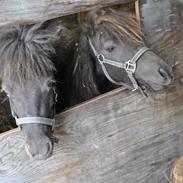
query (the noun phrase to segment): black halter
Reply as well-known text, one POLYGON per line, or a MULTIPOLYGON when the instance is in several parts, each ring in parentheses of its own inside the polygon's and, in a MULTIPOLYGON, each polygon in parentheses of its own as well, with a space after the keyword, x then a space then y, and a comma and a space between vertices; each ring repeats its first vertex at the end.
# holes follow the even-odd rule
POLYGON ((90 38, 88 38, 89 44, 93 52, 93 53, 99 62, 102 68, 103 72, 107 78, 108 80, 117 85, 125 86, 133 91, 137 90, 139 87, 138 83, 137 82, 135 77, 134 76, 134 72, 135 74, 137 62, 142 55, 150 49, 146 47, 142 47, 132 58, 127 61, 126 61, 123 63, 118 62, 113 60, 107 59, 101 53, 97 53, 97 52, 92 43, 90 38), (132 83, 133 87, 132 87, 127 84, 123 82, 119 82, 112 79, 112 78, 109 74, 105 66, 105 64, 107 64, 118 68, 125 69, 126 73, 127 71, 128 76, 132 83))

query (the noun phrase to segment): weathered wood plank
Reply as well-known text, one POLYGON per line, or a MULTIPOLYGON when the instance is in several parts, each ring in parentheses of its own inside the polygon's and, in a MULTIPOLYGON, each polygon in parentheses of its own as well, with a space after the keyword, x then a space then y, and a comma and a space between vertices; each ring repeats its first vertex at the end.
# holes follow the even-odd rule
MULTIPOLYGON (((116 90, 106 96, 100 97, 84 104, 75 107, 57 116, 57 125, 55 133, 59 139, 59 143, 55 145, 53 156, 46 160, 34 161, 27 156, 23 146, 24 142, 21 133, 17 130, 11 131, 0 135, 0 182, 5 183, 10 183, 14 182, 23 183, 85 183, 137 183, 169 183, 168 178, 173 161, 179 156, 183 155, 183 90, 180 79, 168 89, 154 95, 154 100, 149 98, 147 99, 137 92, 132 92, 116 90)), ((181 76, 183 67, 177 66, 176 71, 176 75, 181 76)))
POLYGON ((80 12, 89 10, 92 8, 108 6, 118 4, 124 4, 129 2, 133 2, 135 0, 80 0, 38 0, 29 0, 31 1, 23 0, 1 0, 0 3, 0 25, 3 25, 15 23, 33 23, 46 20, 55 18, 80 12))
POLYGON ((171 178, 171 183, 183 183, 183 157, 180 158, 175 161, 175 164, 173 168, 172 167, 171 178))
POLYGON ((183 44, 183 0, 163 0, 159 1, 149 0, 141 0, 140 3, 140 11, 141 27, 143 32, 145 36, 147 46, 153 47, 153 50, 170 64, 173 65, 177 64, 177 62, 181 62, 183 57, 183 48, 182 50, 183 44))

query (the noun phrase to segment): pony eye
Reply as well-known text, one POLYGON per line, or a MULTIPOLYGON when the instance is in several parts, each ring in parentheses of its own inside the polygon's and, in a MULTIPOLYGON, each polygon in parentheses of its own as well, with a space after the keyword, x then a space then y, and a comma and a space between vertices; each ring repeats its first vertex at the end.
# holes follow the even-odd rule
POLYGON ((111 53, 115 48, 116 47, 112 46, 106 49, 106 50, 111 53))

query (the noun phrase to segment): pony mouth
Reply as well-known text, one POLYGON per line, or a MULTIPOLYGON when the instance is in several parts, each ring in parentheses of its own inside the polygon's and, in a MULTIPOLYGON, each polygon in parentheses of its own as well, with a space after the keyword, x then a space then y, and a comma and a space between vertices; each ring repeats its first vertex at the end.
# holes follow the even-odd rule
POLYGON ((151 81, 147 81, 146 84, 147 85, 152 89, 155 91, 158 91, 163 89, 167 87, 167 85, 162 84, 151 81))
POLYGON ((154 91, 158 91, 163 89, 168 85, 161 84, 156 82, 150 81, 139 80, 138 82, 141 87, 148 87, 154 90, 154 91))

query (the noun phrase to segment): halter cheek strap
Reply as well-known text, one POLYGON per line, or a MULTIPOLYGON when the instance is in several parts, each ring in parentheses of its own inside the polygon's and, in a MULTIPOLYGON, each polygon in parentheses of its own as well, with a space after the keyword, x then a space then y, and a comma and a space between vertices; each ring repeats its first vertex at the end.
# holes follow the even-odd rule
POLYGON ((93 53, 99 62, 104 73, 108 80, 113 83, 117 85, 122 85, 132 90, 133 91, 137 90, 139 87, 139 86, 134 76, 136 69, 137 62, 142 55, 147 51, 150 49, 146 47, 142 47, 133 57, 133 58, 127 61, 123 62, 123 63, 108 59, 105 58, 104 55, 100 54, 98 54, 92 43, 90 38, 88 38, 89 44, 93 52, 93 53), (105 66, 105 64, 107 64, 118 68, 125 69, 130 80, 133 86, 134 87, 132 87, 127 84, 123 82, 119 82, 112 79, 105 66))

